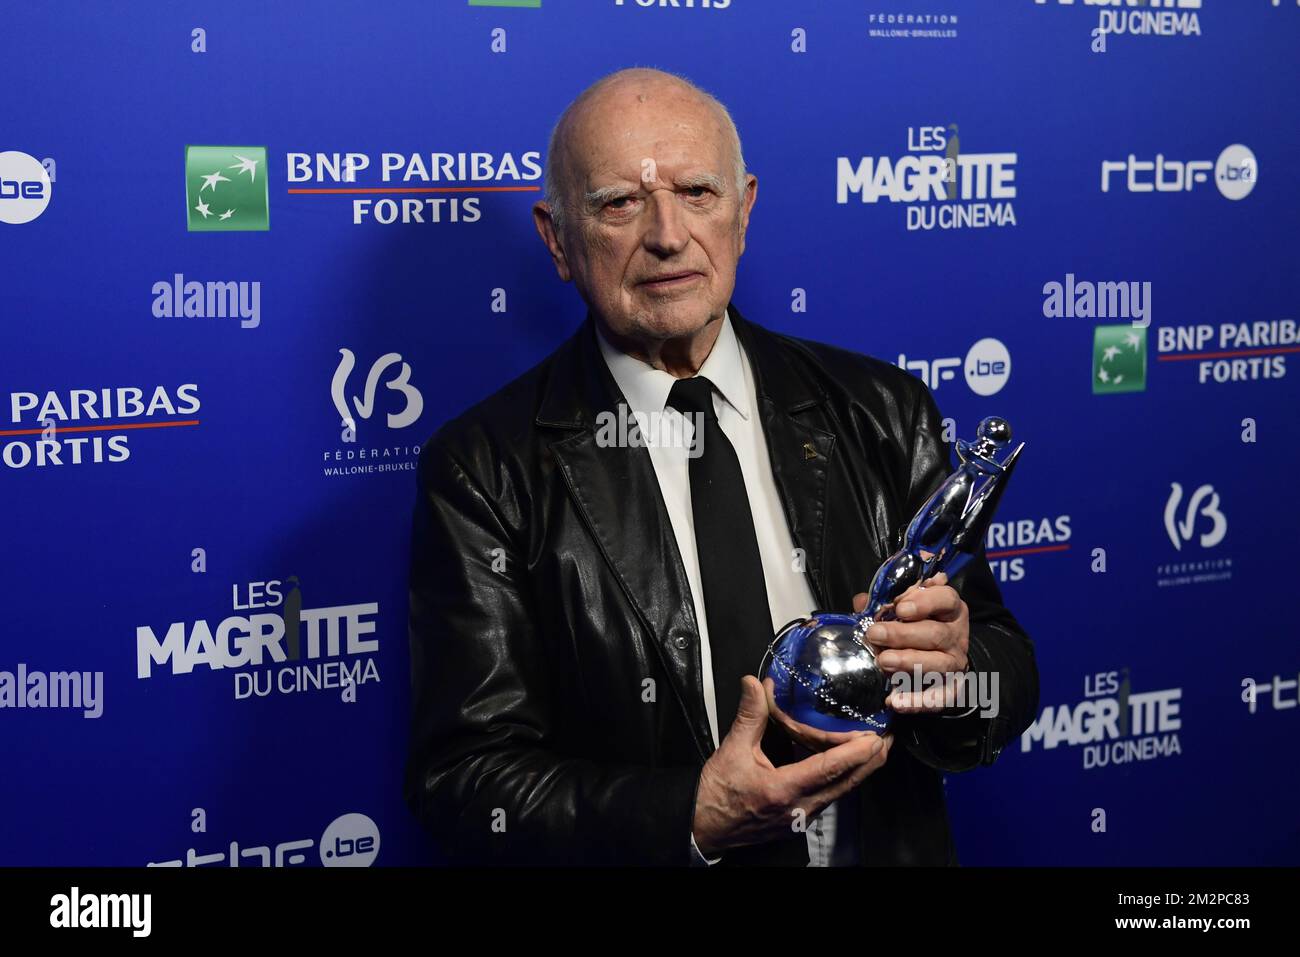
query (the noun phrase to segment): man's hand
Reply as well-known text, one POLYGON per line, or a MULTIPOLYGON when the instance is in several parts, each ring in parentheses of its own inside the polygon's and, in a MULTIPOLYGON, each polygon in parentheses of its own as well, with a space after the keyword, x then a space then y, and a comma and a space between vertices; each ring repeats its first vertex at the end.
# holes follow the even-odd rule
POLYGON ((822 752, 860 736, 865 732, 860 731, 846 732, 836 732, 826 731, 797 721, 781 709, 775 700, 775 685, 772 677, 766 677, 762 682, 766 695, 770 719, 783 728, 787 735, 812 753, 822 752))
MULTIPOLYGON (((910 675, 918 664, 923 673, 958 674, 968 668, 969 618, 967 605, 947 582, 947 575, 943 572, 908 590, 892 605, 896 620, 875 623, 867 632, 866 639, 877 652, 877 661, 882 670, 890 674, 901 671, 910 675)), ((951 690, 951 684, 909 692, 893 692, 885 702, 898 713, 938 712, 953 706, 945 694, 945 689, 951 690)), ((864 608, 868 597, 865 592, 854 596, 854 609, 859 612, 864 608)))
POLYGON ((865 731, 830 749, 793 764, 775 768, 760 747, 769 716, 767 694, 755 676, 743 677, 741 698, 736 721, 701 771, 693 823, 693 835, 701 853, 709 857, 727 848, 767 842, 789 836, 796 822, 807 822, 884 765, 893 739, 865 731))

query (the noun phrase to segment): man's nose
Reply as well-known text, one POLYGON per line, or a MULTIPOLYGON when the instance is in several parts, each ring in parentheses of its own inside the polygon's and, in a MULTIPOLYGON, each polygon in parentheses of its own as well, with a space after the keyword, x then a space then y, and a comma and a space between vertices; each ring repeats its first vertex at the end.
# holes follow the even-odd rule
POLYGON ((674 191, 670 189, 658 189, 650 191, 648 199, 648 225, 643 238, 644 245, 651 251, 661 255, 675 254, 685 248, 691 238, 685 222, 684 215, 674 191))

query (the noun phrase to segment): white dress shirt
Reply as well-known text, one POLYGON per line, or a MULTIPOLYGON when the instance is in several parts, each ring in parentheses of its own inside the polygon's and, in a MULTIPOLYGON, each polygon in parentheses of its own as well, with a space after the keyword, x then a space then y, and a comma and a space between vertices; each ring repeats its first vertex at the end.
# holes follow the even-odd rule
MULTIPOLYGON (((753 371, 728 316, 724 314, 721 330, 698 374, 714 383, 713 402, 720 427, 736 450, 754 523, 773 631, 814 610, 815 600, 803 570, 807 562, 797 556, 775 481, 758 411, 753 371)), ((689 582, 700 639, 699 651, 706 710, 715 746, 730 728, 718 728, 709 638, 693 521, 689 474, 691 419, 665 407, 676 378, 624 353, 608 342, 597 323, 597 338, 605 360, 639 426, 646 443, 689 582)), ((856 852, 853 833, 837 834, 837 823, 845 814, 838 801, 807 824, 810 866, 854 863, 856 852)), ((691 845, 697 863, 705 863, 691 835, 691 845)))

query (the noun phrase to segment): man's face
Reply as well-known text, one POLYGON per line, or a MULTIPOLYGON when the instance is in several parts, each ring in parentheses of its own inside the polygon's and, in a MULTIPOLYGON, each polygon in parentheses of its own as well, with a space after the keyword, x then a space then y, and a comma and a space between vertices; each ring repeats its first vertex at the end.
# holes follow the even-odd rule
POLYGON ((736 158, 719 114, 690 90, 669 82, 642 79, 611 84, 583 106, 570 127, 565 157, 567 207, 563 235, 548 238, 547 220, 539 215, 538 226, 551 249, 561 279, 572 279, 586 301, 615 335, 660 340, 692 336, 723 311, 731 297, 749 215, 756 193, 756 178, 747 175, 742 193, 734 182, 736 158))

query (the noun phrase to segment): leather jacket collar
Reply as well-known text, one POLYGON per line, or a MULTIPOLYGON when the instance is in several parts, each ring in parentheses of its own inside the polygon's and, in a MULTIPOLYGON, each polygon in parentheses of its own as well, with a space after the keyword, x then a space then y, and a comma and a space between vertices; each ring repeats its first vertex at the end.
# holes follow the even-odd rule
MULTIPOLYGON (((623 587, 644 626, 656 636, 655 646, 681 700, 698 704, 685 710, 702 756, 712 753, 713 743, 703 703, 703 688, 697 656, 683 652, 699 643, 689 586, 647 450, 637 446, 600 448, 595 440, 596 416, 601 410, 613 410, 624 398, 600 354, 591 313, 557 355, 535 420, 538 426, 558 433, 548 446, 607 563, 623 587), (625 502, 652 499, 660 506, 630 523, 625 502), (675 560, 663 568, 646 561, 647 554, 671 554, 675 560)), ((827 607, 824 556, 827 478, 837 439, 828 417, 820 413, 827 396, 817 382, 785 353, 777 335, 747 322, 731 304, 732 323, 753 367, 758 410, 782 504, 796 547, 803 548, 812 590, 819 607, 827 607)))

